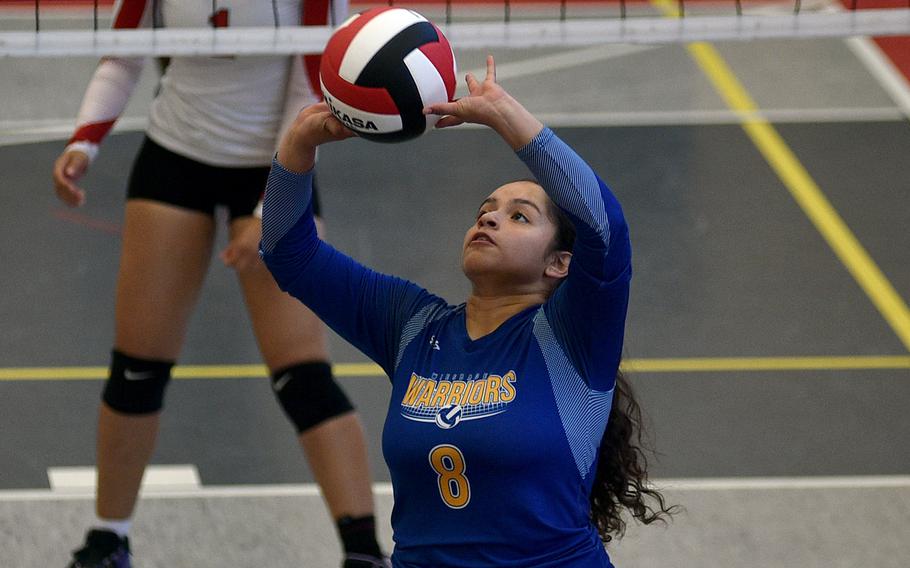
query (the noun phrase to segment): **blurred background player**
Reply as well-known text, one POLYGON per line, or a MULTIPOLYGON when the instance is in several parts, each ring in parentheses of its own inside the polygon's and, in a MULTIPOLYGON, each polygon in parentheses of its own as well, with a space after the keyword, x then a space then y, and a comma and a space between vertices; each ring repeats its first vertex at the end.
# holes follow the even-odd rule
MULTIPOLYGON (((148 130, 130 175, 117 287, 115 336, 110 373, 99 412, 97 447, 98 481, 95 519, 81 549, 75 551, 71 567, 112 566, 122 568, 131 565, 128 534, 142 476, 154 450, 165 388, 184 341, 189 320, 210 262, 216 230, 214 213, 217 205, 228 209, 230 242, 220 258, 237 272, 260 351, 272 377, 273 390, 298 433, 299 440, 337 526, 348 568, 386 565, 375 535, 370 477, 362 425, 351 404, 331 374, 324 329, 311 312, 279 290, 257 255, 261 226, 257 208, 282 127, 291 122, 301 108, 319 99, 314 89, 319 57, 171 57, 150 110, 148 130)), ((347 10, 347 1, 234 1, 220 6, 207 0, 180 2, 124 0, 114 9, 114 28, 166 27, 320 25, 341 22, 347 10)), ((97 153, 100 142, 124 110, 142 72, 143 59, 105 58, 99 64, 86 91, 73 137, 53 168, 56 195, 71 207, 85 202, 85 192, 77 185, 97 153)))

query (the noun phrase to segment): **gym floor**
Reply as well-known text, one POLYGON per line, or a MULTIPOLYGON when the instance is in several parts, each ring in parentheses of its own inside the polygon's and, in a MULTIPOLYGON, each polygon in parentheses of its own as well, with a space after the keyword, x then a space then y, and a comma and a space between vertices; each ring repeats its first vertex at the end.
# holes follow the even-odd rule
MULTIPOLYGON (((624 359, 653 433, 652 476, 670 500, 686 509, 667 526, 630 526, 625 538, 608 546, 617 566, 813 567, 905 566, 910 550, 906 529, 910 514, 910 309, 910 235, 909 90, 905 78, 891 74, 866 39, 773 41, 715 44, 716 52, 676 46, 630 46, 496 51, 500 81, 595 167, 621 198, 632 233, 635 271, 624 359), (757 114, 725 102, 740 85, 756 104, 757 114)), ((95 60, 0 59, 0 436, 0 566, 63 567, 91 518, 95 419, 113 333, 113 298, 125 182, 157 76, 149 66, 116 134, 109 137, 84 184, 90 193, 86 207, 71 211, 54 199, 50 168, 69 131, 95 60)), ((290 427, 272 398, 233 273, 214 258, 178 372, 168 393, 161 437, 132 535, 136 568, 183 566, 336 566, 340 555, 331 524, 290 427)), ((329 241, 376 269, 410 278, 457 304, 469 291, 459 268, 460 240, 480 201, 501 182, 526 175, 521 164, 491 132, 462 127, 391 147, 358 140, 325 147, 318 164, 329 241)), ((390 387, 361 354, 333 335, 331 345, 341 383, 358 406, 367 432, 382 540, 391 549, 391 492, 379 442, 390 387)), ((482 72, 484 52, 456 51, 460 70, 482 72)))

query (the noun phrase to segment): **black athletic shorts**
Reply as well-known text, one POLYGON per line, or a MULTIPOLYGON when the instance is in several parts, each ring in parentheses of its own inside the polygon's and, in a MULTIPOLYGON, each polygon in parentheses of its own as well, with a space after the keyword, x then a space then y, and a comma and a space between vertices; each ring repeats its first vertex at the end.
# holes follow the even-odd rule
MULTIPOLYGON (((146 137, 134 162, 129 181, 127 199, 147 199, 201 212, 214 216, 216 206, 223 205, 228 209, 230 220, 252 215, 264 191, 270 167, 224 167, 207 165, 168 150, 146 137)), ((313 207, 315 216, 320 214, 319 200, 314 179, 313 194, 313 207)))

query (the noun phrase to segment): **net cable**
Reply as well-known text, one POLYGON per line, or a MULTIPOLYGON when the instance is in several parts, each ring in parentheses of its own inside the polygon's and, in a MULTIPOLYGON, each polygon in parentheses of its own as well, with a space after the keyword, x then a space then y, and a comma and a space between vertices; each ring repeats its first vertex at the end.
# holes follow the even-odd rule
MULTIPOLYGON (((653 15, 628 17, 625 0, 619 3, 620 17, 568 18, 565 0, 560 0, 558 18, 516 20, 509 1, 504 2, 502 21, 452 22, 451 2, 446 3, 445 23, 439 24, 454 48, 475 49, 590 46, 606 44, 669 44, 699 41, 748 41, 766 39, 797 39, 910 35, 910 8, 801 11, 801 0, 795 0, 792 10, 768 14, 743 14, 740 0, 735 1, 735 12, 727 15, 688 15, 683 0, 677 2, 679 18, 667 18, 653 15)), ((320 53, 334 30, 333 26, 277 26, 244 28, 207 28, 98 29, 97 2, 94 9, 92 30, 43 30, 38 19, 39 3, 35 1, 36 19, 35 31, 0 31, 0 57, 111 56, 178 56, 275 55, 320 53)))

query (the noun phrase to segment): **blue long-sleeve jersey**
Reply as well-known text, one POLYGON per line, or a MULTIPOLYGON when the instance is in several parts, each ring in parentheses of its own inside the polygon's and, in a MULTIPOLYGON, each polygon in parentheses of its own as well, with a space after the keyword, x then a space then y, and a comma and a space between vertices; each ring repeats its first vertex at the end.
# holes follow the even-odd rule
POLYGON ((619 203, 593 170, 549 129, 544 129, 533 141, 517 152, 554 202, 568 214, 578 230, 568 277, 546 302, 516 314, 491 333, 473 341, 466 332, 465 305, 454 306, 413 283, 370 270, 318 239, 310 207, 312 173, 293 174, 274 162, 264 202, 262 256, 281 288, 307 304, 323 321, 385 370, 393 385, 383 436, 383 450, 394 488, 394 566, 398 568, 513 567, 599 568, 612 566, 589 516, 589 498, 597 466, 599 445, 608 420, 622 345, 631 273, 629 236, 619 203))

